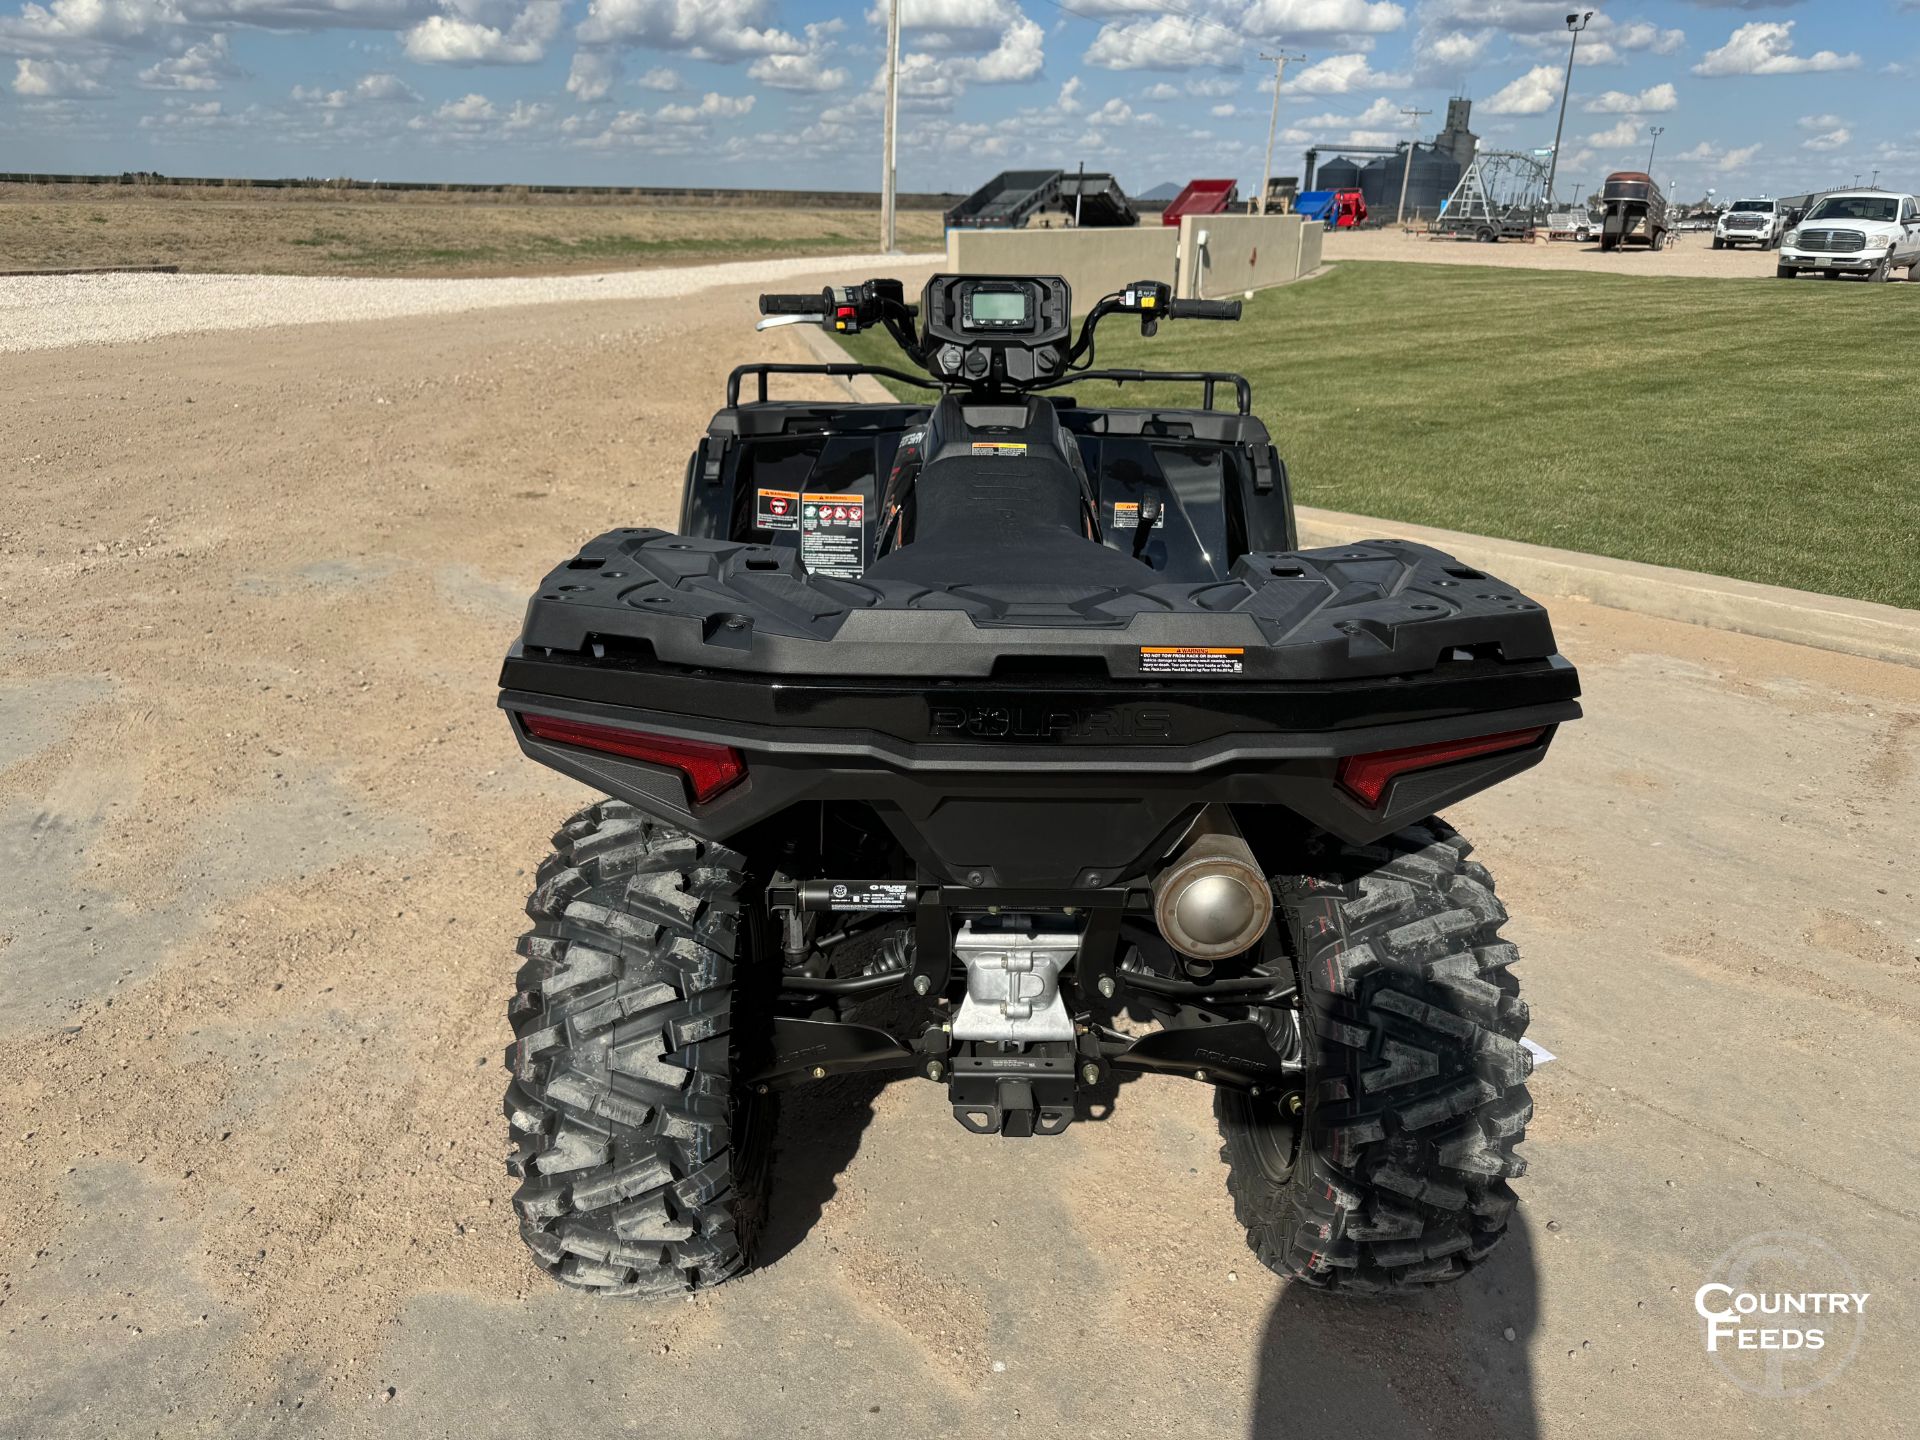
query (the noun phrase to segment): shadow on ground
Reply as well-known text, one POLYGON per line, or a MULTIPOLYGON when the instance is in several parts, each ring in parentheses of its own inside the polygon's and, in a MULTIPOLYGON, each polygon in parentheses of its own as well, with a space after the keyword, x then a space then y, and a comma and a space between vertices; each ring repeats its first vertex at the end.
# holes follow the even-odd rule
POLYGON ((1250 1440, 1274 1440, 1338 1433, 1384 1440, 1400 1437, 1498 1437, 1502 1440, 1534 1440, 1541 1433, 1528 1345, 1539 1319, 1539 1277, 1527 1221, 1516 1213, 1506 1241, 1472 1274, 1449 1289, 1402 1301, 1347 1300, 1294 1286, 1283 1288, 1268 1319, 1257 1357, 1250 1440))

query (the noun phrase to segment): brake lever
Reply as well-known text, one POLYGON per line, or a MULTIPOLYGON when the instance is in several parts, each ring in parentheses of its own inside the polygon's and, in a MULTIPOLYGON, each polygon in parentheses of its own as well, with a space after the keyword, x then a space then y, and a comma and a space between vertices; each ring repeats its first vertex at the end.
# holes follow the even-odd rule
POLYGON ((755 326, 757 332, 788 325, 803 324, 823 325, 827 317, 823 313, 766 316, 760 319, 755 326))

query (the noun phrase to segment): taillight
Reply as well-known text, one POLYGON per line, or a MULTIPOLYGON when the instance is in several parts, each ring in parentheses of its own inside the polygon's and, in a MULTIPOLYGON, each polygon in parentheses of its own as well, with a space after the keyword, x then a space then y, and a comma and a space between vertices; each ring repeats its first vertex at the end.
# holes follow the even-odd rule
POLYGON ((1369 808, 1378 808, 1390 782, 1401 775, 1483 755, 1522 748, 1534 743, 1545 731, 1544 727, 1344 757, 1338 763, 1336 778, 1340 786, 1369 808))
POLYGON ((616 754, 680 771, 695 803, 704 803, 746 777, 746 765, 738 752, 727 745, 666 737, 617 727, 533 714, 520 716, 529 733, 540 739, 616 754))

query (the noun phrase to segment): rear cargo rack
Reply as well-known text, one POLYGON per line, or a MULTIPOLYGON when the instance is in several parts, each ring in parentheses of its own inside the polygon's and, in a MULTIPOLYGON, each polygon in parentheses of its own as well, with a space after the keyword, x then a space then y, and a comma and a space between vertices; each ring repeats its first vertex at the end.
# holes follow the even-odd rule
MULTIPOLYGON (((1239 373, 1207 371, 1158 371, 1118 369, 1076 371, 1023 387, 1034 391, 1058 389, 1088 380, 1116 384, 1159 382, 1202 385, 1203 409, 1214 411, 1217 386, 1232 385, 1239 415, 1252 415, 1251 383, 1239 373)), ((814 375, 842 378, 865 375, 895 380, 930 390, 946 391, 947 385, 924 374, 919 375, 892 368, 853 363, 791 363, 759 362, 737 366, 728 376, 727 407, 739 406, 742 382, 751 376, 756 382, 756 403, 770 403, 768 379, 773 375, 814 375)))

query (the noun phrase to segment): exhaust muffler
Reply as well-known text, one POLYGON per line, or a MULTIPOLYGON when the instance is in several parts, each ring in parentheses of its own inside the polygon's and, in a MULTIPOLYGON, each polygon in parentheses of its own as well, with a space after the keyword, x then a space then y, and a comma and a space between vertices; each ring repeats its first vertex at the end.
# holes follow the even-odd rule
POLYGON ((1156 926, 1172 948, 1192 960, 1211 962, 1245 952, 1265 933, 1273 914, 1273 898, 1268 880, 1224 805, 1206 806, 1171 860, 1155 875, 1151 885, 1156 926))

